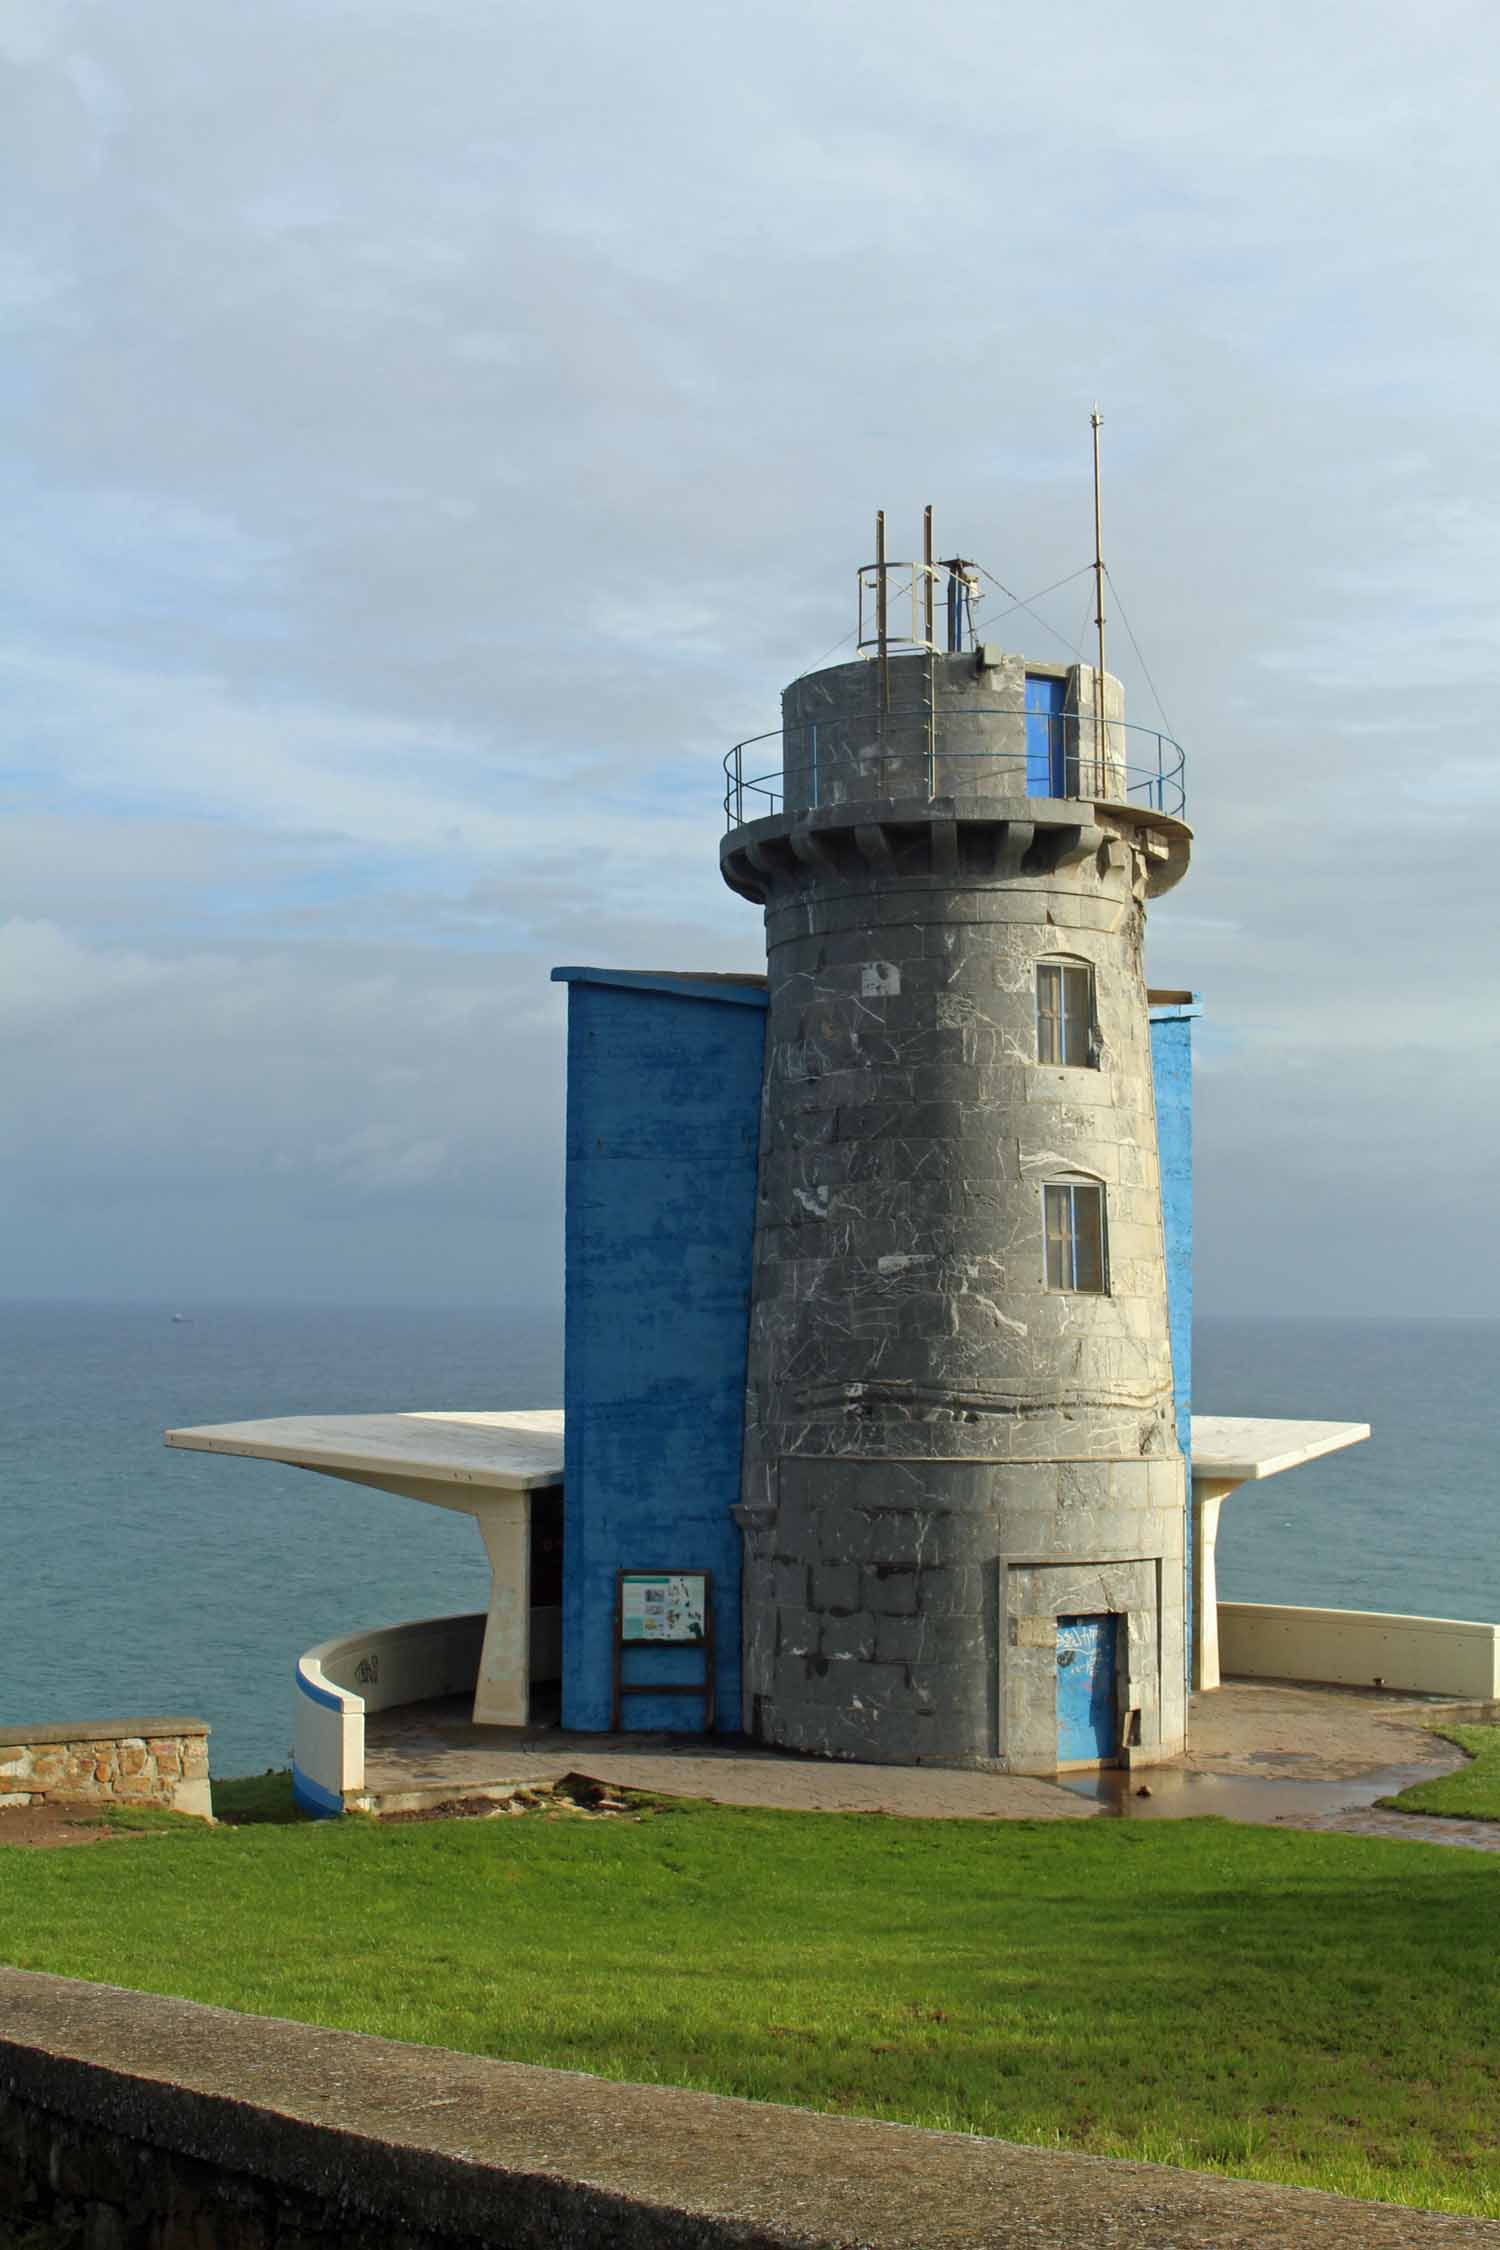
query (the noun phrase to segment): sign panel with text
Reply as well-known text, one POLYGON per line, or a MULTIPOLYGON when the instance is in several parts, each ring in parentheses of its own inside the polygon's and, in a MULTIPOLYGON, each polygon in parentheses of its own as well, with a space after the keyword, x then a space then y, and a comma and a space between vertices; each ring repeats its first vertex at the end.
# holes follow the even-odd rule
POLYGON ((620 1639, 627 1644, 701 1644, 706 1637, 708 1585, 707 1573, 623 1572, 620 1578, 620 1639))

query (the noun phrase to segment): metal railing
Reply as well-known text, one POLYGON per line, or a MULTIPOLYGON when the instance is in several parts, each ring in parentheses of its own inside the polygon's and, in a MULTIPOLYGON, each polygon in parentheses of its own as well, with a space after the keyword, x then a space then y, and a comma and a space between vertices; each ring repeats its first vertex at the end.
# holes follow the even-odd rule
POLYGON ((1086 712, 1053 714, 945 702, 937 729, 927 713, 889 714, 871 741, 850 740, 863 721, 845 714, 767 732, 737 742, 724 757, 726 826, 730 830, 789 809, 812 810, 831 804, 961 794, 1005 798, 1044 797, 1134 804, 1177 818, 1185 811, 1185 752, 1172 738, 1158 731, 1086 712), (949 748, 941 738, 951 729, 968 738, 993 722, 1003 722, 1016 747, 949 748), (770 764, 776 753, 760 746, 775 743, 782 763, 770 764))

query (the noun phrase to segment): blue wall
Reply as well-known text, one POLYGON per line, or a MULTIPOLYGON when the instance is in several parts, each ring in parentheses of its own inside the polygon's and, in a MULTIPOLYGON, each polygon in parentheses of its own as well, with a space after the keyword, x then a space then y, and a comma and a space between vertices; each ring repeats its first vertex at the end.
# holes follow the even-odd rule
MULTIPOLYGON (((1192 1021, 1197 1009, 1176 1006, 1153 1011, 1150 1028, 1157 1121, 1177 1433, 1180 1447, 1191 1473, 1192 1251, 1193 1233, 1192 1182, 1192 1021)), ((1192 1576, 1193 1513, 1189 1504, 1184 1529, 1184 1648, 1186 1679, 1191 1686, 1193 1645, 1192 1576)))
POLYGON ((1189 1452, 1191 1401, 1193 1208, 1192 1201, 1192 1023, 1196 1008, 1153 1009, 1150 1029, 1164 1226, 1173 1371, 1178 1439, 1184 1455, 1189 1452))
MULTIPOLYGON (((553 976, 569 985, 566 1230, 564 1726, 605 1728, 610 1720, 615 1572, 622 1568, 710 1569, 714 1574, 719 1729, 739 1729, 741 1537, 730 1513, 738 1497, 765 1012, 764 981, 561 967, 553 976)), ((1192 1018, 1194 1009, 1154 1008, 1151 1024, 1178 1436, 1185 1455, 1190 1441, 1192 1276, 1192 1018)), ((697 1729, 703 1708, 695 1697, 629 1697, 623 1723, 634 1728, 697 1729)), ((627 1652, 624 1677, 699 1676, 702 1662, 695 1651, 627 1652)))
MULTIPOLYGON (((563 968, 553 976, 569 984, 566 1215, 564 1654, 563 1725, 587 1730, 610 1724, 616 1569, 710 1569, 714 1575, 719 1729, 739 1730, 741 1535, 730 1514, 738 1496, 765 1014, 763 982, 563 968)), ((704 1708, 696 1697, 636 1697, 625 1700, 622 1723, 631 1728, 698 1729, 704 1708)), ((702 1675, 698 1652, 647 1649, 626 1652, 625 1679, 702 1675)))

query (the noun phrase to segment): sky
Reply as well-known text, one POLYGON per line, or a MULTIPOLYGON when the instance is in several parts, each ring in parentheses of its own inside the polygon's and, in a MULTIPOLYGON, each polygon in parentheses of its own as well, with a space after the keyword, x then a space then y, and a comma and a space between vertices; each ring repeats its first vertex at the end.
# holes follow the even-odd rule
POLYGON ((1500 1253, 1494 981, 1500 304, 1494 255, 1500 17, 1470 4, 1054 5, 930 11, 889 0, 506 0, 8 1, 0 19, 0 1230, 3 1295, 555 1306, 561 1293, 563 1002, 551 965, 761 968, 761 920, 717 876, 723 751, 776 721, 780 686, 843 648, 878 506, 907 553, 932 502, 940 551, 975 555, 1030 608, 993 598, 987 637, 1054 663, 1084 636, 1092 542, 1088 410, 1102 404, 1111 651, 1135 717, 1184 743, 1195 865, 1150 919, 1151 981, 1200 991, 1197 1292, 1205 1310, 1488 1315, 1500 1253))

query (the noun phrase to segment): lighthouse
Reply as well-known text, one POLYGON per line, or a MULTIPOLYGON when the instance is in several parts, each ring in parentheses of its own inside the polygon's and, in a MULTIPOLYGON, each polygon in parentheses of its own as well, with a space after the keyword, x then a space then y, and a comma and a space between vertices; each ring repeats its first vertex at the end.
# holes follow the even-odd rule
POLYGON ((1121 684, 1104 669, 1101 564, 1098 662, 1036 663, 972 635, 974 565, 934 559, 929 510, 920 562, 888 561, 879 520, 875 561, 859 571, 858 654, 785 689, 780 733, 734 753, 721 867, 730 888, 765 909, 768 1007, 754 1230, 742 1475, 744 1726, 767 1745, 852 1759, 1048 1773, 1071 1765, 1166 1760, 1183 1749, 1186 1477, 1174 1401, 1144 950, 1147 905, 1186 873, 1190 845, 1177 746, 1126 721, 1121 684))

